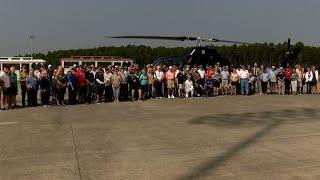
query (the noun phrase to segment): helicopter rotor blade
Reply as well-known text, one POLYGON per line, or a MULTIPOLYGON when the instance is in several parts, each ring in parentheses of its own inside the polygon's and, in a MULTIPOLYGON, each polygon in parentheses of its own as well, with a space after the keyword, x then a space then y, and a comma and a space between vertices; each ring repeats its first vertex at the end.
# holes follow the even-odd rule
POLYGON ((241 44, 246 45, 250 45, 250 43, 237 41, 224 40, 216 39, 205 39, 202 41, 209 42, 217 42, 226 43, 241 44))
POLYGON ((193 41, 197 40, 199 38, 195 37, 181 36, 176 37, 172 36, 114 36, 112 37, 105 37, 108 38, 127 39, 146 39, 163 40, 169 40, 184 41, 188 40, 193 41))

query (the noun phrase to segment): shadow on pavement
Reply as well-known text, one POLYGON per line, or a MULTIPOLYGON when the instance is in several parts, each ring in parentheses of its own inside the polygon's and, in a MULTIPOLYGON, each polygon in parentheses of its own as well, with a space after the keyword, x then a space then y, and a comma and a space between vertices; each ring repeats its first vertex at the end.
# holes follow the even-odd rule
POLYGON ((252 113, 234 114, 225 114, 214 116, 209 116, 199 117, 188 121, 192 124, 200 125, 223 126, 227 127, 240 126, 252 126, 263 125, 264 127, 260 130, 250 137, 237 144, 219 156, 204 162, 192 172, 181 177, 179 179, 183 180, 190 179, 198 179, 206 176, 210 173, 212 175, 217 168, 225 163, 240 152, 251 145, 255 143, 272 131, 273 129, 278 127, 283 124, 288 123, 311 122, 316 122, 320 114, 317 109, 301 109, 297 110, 283 110, 271 112, 264 112, 257 114, 252 113))

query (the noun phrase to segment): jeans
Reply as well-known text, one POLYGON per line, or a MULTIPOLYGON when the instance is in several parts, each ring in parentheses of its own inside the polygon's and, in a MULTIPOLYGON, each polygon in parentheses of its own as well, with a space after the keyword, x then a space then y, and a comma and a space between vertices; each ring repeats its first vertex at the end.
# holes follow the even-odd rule
POLYGON ((120 94, 120 87, 112 87, 113 91, 113 95, 115 99, 118 99, 120 94))
POLYGON ((28 106, 37 106, 37 89, 30 89, 27 91, 28 99, 28 106))
POLYGON ((61 104, 62 104, 64 100, 65 90, 64 88, 57 88, 56 90, 58 103, 61 104))
POLYGON ((244 95, 248 95, 248 79, 241 79, 241 94, 244 95))
POLYGON ((26 83, 25 82, 21 82, 21 89, 22 101, 22 105, 25 106, 26 104, 26 98, 27 90, 26 83))
POLYGON ((45 90, 41 91, 41 99, 42 105, 49 105, 50 93, 50 91, 48 90, 45 90))
POLYGON ((163 97, 163 91, 162 82, 156 81, 155 83, 156 93, 156 97, 163 97))
POLYGON ((291 94, 291 80, 285 80, 285 94, 291 94))
POLYGON ((268 82, 263 82, 262 80, 262 93, 265 94, 267 93, 268 86, 268 82))

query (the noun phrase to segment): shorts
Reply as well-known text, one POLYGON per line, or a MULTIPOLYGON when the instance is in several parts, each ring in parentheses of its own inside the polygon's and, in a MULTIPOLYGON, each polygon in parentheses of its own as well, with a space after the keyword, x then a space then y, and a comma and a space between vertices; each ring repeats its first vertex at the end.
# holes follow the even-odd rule
POLYGON ((231 82, 231 85, 234 86, 238 86, 239 83, 237 82, 231 82))
POLYGON ((229 86, 228 80, 222 80, 221 86, 223 87, 221 88, 228 88, 229 86))
POLYGON ((11 95, 17 95, 18 91, 18 88, 15 86, 10 86, 12 87, 8 88, 8 94, 11 95))
POLYGON ((175 84, 174 80, 167 80, 167 88, 170 89, 171 89, 175 88, 175 84))
POLYGON ((209 79, 205 80, 205 85, 208 86, 212 86, 213 84, 213 80, 212 79, 209 79))
POLYGON ((218 80, 213 80, 213 87, 220 87, 220 81, 218 80))
POLYGON ((97 95, 102 96, 104 92, 105 88, 104 86, 98 85, 96 88, 97 95))
POLYGON ((4 88, 6 87, 2 88, 3 95, 6 96, 11 95, 9 93, 9 89, 8 91, 9 88, 4 88))
POLYGON ((141 89, 143 93, 147 93, 148 91, 148 85, 141 85, 141 89))

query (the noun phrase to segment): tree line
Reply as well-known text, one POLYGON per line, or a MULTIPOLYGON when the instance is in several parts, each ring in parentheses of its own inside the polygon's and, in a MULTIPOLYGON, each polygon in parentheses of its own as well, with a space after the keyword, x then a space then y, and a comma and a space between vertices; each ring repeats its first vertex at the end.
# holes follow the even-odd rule
MULTIPOLYGON (((133 59, 140 65, 152 63, 155 60, 160 57, 169 56, 186 56, 192 51, 193 47, 176 47, 172 48, 164 47, 151 47, 142 45, 138 46, 128 45, 129 46, 113 47, 101 47, 86 49, 76 49, 62 50, 50 51, 46 54, 38 53, 33 54, 32 57, 44 59, 50 64, 56 66, 60 64, 60 59, 75 56, 120 56, 133 59)), ((253 64, 255 61, 259 64, 269 64, 276 65, 280 63, 285 57, 286 52, 288 51, 286 42, 277 44, 270 43, 260 44, 243 45, 221 46, 210 46, 210 48, 214 48, 224 57, 230 59, 232 64, 253 64)), ((291 49, 300 48, 301 52, 297 59, 297 63, 304 65, 316 65, 320 64, 320 47, 305 46, 303 43, 299 42, 293 45, 291 49)), ((27 54, 26 56, 31 56, 27 54)))

